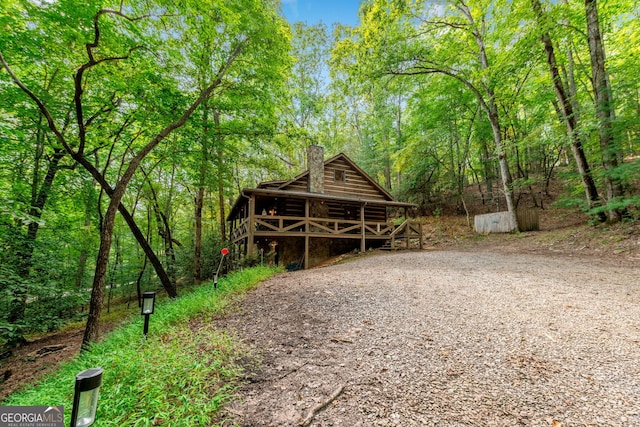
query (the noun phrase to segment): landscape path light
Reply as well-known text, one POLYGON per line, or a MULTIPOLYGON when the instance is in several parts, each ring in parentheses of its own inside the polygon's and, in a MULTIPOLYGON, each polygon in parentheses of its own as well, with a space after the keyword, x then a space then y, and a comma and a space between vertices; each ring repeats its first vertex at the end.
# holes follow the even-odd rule
POLYGON ((219 265, 216 272, 214 276, 214 290, 217 289, 217 285, 219 272, 225 256, 229 254, 229 250, 227 248, 223 248, 221 251, 221 253, 222 257, 221 257, 219 265))
POLYGON ((147 336, 149 324, 149 316, 154 313, 155 304, 156 292, 144 292, 142 299, 142 307, 141 314, 145 316, 143 333, 145 337, 147 336))
POLYGON ((102 380, 103 369, 100 367, 84 370, 76 375, 74 398, 70 427, 84 427, 92 425, 95 421, 100 388, 102 380))

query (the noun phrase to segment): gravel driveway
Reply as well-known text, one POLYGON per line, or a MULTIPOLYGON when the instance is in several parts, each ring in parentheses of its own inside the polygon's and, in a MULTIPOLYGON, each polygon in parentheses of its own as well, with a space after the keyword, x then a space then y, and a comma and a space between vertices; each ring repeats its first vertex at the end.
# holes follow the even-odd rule
POLYGON ((563 256, 504 254, 480 250, 472 252, 452 251, 403 252, 371 255, 338 265, 278 275, 250 294, 237 310, 215 321, 221 327, 234 332, 253 350, 245 384, 239 391, 241 400, 231 405, 227 411, 237 425, 248 426, 640 426, 640 285, 637 268, 563 256))

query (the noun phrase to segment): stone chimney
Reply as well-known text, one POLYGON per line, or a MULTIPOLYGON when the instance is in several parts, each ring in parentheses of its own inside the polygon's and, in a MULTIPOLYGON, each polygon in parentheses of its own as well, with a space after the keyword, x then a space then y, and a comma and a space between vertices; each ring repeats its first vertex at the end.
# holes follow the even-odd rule
POLYGON ((314 145, 309 145, 307 152, 307 162, 309 171, 308 184, 308 191, 312 193, 324 193, 324 150, 322 146, 314 145))

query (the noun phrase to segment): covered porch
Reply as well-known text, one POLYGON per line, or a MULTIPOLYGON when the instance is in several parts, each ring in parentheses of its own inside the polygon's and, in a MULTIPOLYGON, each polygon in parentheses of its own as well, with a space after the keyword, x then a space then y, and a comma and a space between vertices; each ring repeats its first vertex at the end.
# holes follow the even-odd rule
POLYGON ((412 242, 422 249, 422 224, 408 219, 413 208, 412 204, 385 200, 340 196, 298 191, 258 188, 243 191, 228 218, 230 225, 230 239, 236 248, 236 257, 257 257, 267 252, 283 265, 298 261, 305 270, 337 252, 343 253, 353 248, 364 252, 368 248, 382 246, 402 239, 409 248, 412 242), (389 210, 404 211, 404 221, 392 220, 389 215, 389 210))

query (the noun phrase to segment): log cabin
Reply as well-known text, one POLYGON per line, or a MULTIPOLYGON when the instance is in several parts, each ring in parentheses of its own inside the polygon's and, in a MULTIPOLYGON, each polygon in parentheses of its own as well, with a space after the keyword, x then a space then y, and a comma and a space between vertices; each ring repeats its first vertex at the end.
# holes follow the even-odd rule
POLYGON ((226 218, 230 225, 230 239, 233 244, 233 259, 248 259, 279 264, 292 269, 313 267, 330 257, 355 250, 363 251, 376 247, 396 248, 400 241, 407 249, 414 241, 422 249, 422 228, 420 223, 409 219, 409 215, 416 208, 413 204, 394 201, 390 194, 343 153, 324 161, 324 148, 313 144, 307 151, 307 170, 290 180, 263 182, 255 188, 244 188, 226 218), (392 220, 390 212, 404 211, 404 221, 392 220))

